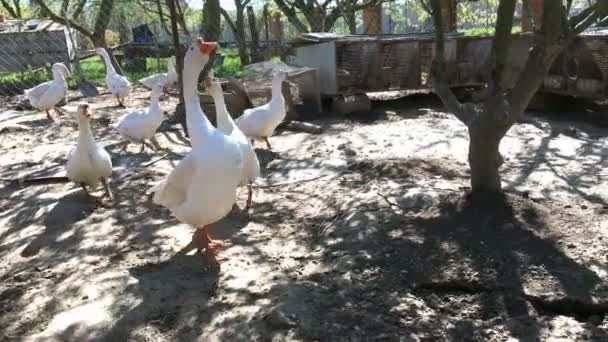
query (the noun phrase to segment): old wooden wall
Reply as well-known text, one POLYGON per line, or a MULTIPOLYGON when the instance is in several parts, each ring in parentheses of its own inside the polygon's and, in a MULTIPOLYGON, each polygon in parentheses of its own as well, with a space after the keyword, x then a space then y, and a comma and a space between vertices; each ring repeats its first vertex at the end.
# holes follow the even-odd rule
POLYGON ((68 51, 65 31, 52 31, 18 32, 0 33, 0 72, 13 72, 26 70, 30 67, 35 68, 43 67, 48 63, 52 64, 58 62, 69 63, 68 51))

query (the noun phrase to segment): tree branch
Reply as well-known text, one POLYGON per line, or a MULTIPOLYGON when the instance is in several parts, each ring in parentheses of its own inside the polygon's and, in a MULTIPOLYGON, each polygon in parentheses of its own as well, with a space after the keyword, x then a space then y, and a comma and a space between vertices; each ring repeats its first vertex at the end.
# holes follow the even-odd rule
POLYGON ((87 0, 81 0, 77 5, 72 16, 74 18, 76 18, 80 16, 83 11, 85 6, 86 6, 87 0))
POLYGON ((234 22, 227 11, 223 8, 221 8, 220 11, 226 22, 228 24, 235 35, 237 34, 237 28, 234 22))
POLYGON ((97 40, 104 40, 105 32, 109 24, 111 17, 114 5, 114 0, 102 0, 99 9, 97 13, 96 20, 94 25, 93 36, 94 43, 97 43, 97 40))
MULTIPOLYGON (((67 25, 67 21, 65 19, 51 11, 49 7, 41 0, 31 0, 36 4, 46 13, 47 13, 51 20, 64 25, 67 25)), ((93 33, 84 27, 80 25, 72 20, 70 20, 69 23, 70 26, 78 31, 82 34, 93 40, 93 33)))
POLYGON ((13 0, 13 3, 15 10, 16 13, 19 18, 22 18, 22 14, 20 0, 13 0))
POLYGON ((597 2, 583 11, 578 15, 571 18, 568 23, 572 29, 571 35, 576 35, 580 34, 592 25, 598 20, 603 20, 607 18, 608 12, 608 1, 604 0, 598 0, 597 2))
POLYGON ((7 12, 9 12, 9 15, 14 18, 20 18, 20 17, 9 3, 5 0, 0 0, 0 2, 7 12))
POLYGON ((367 0, 362 3, 354 6, 353 5, 353 10, 356 11, 362 10, 366 8, 371 6, 375 6, 381 3, 383 1, 381 0, 367 0))
POLYGON ((175 4, 177 12, 178 17, 177 18, 180 25, 184 31, 187 35, 190 35, 190 33, 187 27, 183 10, 180 4, 180 1, 176 1, 175 4))
POLYGON ((565 47, 571 43, 575 36, 571 34, 567 37, 564 33, 566 32, 565 25, 569 24, 563 21, 561 1, 545 1, 543 11, 542 39, 538 39, 531 50, 526 63, 517 81, 508 96, 508 100, 512 107, 512 114, 508 123, 513 124, 522 118, 526 108, 534 95, 542 83, 552 64, 565 47))
POLYGON ((294 25, 297 30, 301 33, 309 32, 308 28, 297 16, 297 14, 293 7, 287 5, 286 0, 273 0, 277 6, 285 15, 291 24, 294 25))
POLYGON ((441 0, 430 0, 430 6, 435 28, 435 57, 432 63, 431 76, 432 74, 432 84, 436 94, 439 96, 448 111, 452 113, 467 126, 472 120, 472 112, 466 111, 464 107, 458 100, 449 86, 446 77, 445 48, 445 44, 444 27, 442 11, 441 0))
POLYGON ((493 70, 493 77, 491 78, 490 89, 491 94, 497 94, 503 92, 505 86, 503 83, 504 73, 508 71, 506 64, 509 55, 512 39, 511 31, 513 26, 514 13, 515 13, 516 0, 501 0, 498 7, 497 16, 497 20, 495 28, 496 32, 493 41, 491 54, 494 63, 493 70))

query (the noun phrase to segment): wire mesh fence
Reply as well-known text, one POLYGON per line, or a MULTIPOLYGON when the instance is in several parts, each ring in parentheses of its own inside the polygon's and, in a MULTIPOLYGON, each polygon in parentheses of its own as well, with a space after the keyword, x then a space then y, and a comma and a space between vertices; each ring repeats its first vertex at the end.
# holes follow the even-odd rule
MULTIPOLYGON (((202 5, 205 0, 136 0, 127 2, 103 0, 93 2, 85 0, 31 0, 30 5, 20 2, 21 9, 0 7, 0 96, 11 96, 21 94, 30 87, 52 79, 51 66, 55 63, 63 63, 69 67, 73 75, 67 82, 72 89, 85 83, 104 88, 105 63, 95 52, 94 47, 104 46, 111 54, 118 70, 134 84, 143 78, 153 74, 167 72, 169 58, 174 55, 168 1, 175 1, 180 42, 185 45, 204 31, 202 5)), ((362 8, 363 0, 342 0, 319 2, 293 2, 289 0, 276 0, 271 3, 253 3, 248 0, 226 0, 235 4, 233 10, 221 10, 222 24, 218 34, 221 48, 215 63, 215 73, 219 76, 240 76, 244 65, 261 61, 284 59, 290 52, 289 42, 303 32, 328 32, 338 34, 402 34, 433 31, 432 20, 419 1, 395 0, 381 2, 362 8)), ((496 0, 483 0, 475 2, 458 2, 458 29, 484 33, 493 26, 496 0)))

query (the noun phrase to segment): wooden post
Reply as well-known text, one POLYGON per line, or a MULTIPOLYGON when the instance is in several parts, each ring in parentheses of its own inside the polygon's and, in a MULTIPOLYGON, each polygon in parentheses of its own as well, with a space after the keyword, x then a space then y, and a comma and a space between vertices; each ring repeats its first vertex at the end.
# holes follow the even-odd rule
POLYGON ((363 16, 364 32, 367 34, 382 34, 382 13, 383 15, 382 7, 382 3, 376 4, 378 5, 366 7, 363 11, 363 16))
POLYGON ((542 28, 543 14, 544 0, 523 0, 522 13, 522 32, 531 32, 534 28, 537 32, 542 28))

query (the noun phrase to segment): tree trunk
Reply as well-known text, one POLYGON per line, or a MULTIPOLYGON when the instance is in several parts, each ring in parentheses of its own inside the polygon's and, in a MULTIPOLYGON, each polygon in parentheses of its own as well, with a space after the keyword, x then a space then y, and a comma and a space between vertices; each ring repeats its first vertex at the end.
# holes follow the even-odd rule
POLYGON ((241 65, 244 66, 250 64, 248 53, 247 55, 246 36, 244 18, 244 8, 237 8, 236 19, 236 31, 235 33, 241 65))
POLYGON ((253 6, 247 6, 247 13, 251 39, 251 58, 252 62, 260 62, 260 54, 259 34, 258 30, 256 26, 256 20, 255 15, 253 10, 253 6))
MULTIPOLYGON (((219 0, 206 0, 203 11, 204 29, 203 37, 205 41, 210 41, 217 42, 220 40, 221 32, 221 9, 219 0)), ((199 77, 199 81, 204 80, 212 69, 214 65, 216 53, 216 49, 210 56, 210 61, 204 68, 199 77)))
POLYGON ((171 27, 173 41, 173 45, 175 52, 177 73, 178 77, 179 102, 176 106, 174 115, 168 120, 171 124, 178 123, 182 126, 185 135, 189 137, 189 135, 185 113, 185 104, 183 92, 183 62, 182 51, 179 36, 178 25, 176 17, 176 9, 174 0, 166 0, 168 6, 170 11, 171 27))
POLYGON ((474 193, 481 192, 501 192, 501 179, 499 169, 503 160, 499 150, 500 141, 504 135, 497 129, 476 126, 474 127, 469 127, 469 152, 468 156, 471 173, 471 188, 474 193))
POLYGON ((344 20, 347 25, 350 34, 356 34, 357 32, 356 12, 349 5, 344 11, 344 17, 343 15, 344 20))

